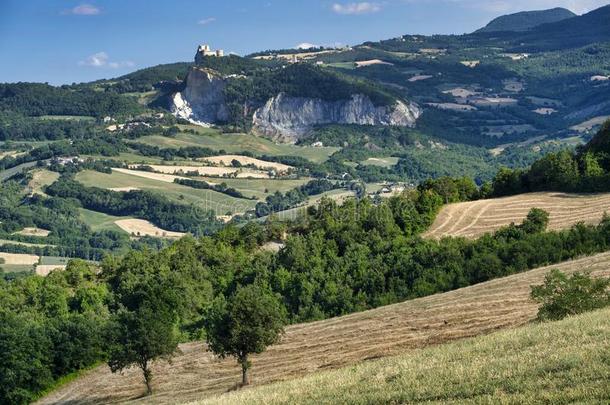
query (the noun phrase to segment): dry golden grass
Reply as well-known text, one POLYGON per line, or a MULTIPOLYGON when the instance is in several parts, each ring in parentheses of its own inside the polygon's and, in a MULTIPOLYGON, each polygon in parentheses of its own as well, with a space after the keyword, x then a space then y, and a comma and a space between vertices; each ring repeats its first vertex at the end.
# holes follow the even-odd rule
MULTIPOLYGON (((154 178, 149 176, 161 173, 168 175, 181 175, 190 172, 197 172, 201 176, 230 176, 235 175, 239 178, 245 178, 249 177, 256 178, 269 178, 268 173, 249 169, 242 169, 227 167, 201 166, 196 166, 148 165, 154 170, 160 173, 140 172, 148 175, 143 177, 154 178)), ((132 169, 130 174, 134 174, 132 169)))
MULTIPOLYGON (((568 272, 589 270, 595 275, 610 275, 610 252, 503 278, 449 292, 333 319, 288 327, 282 341, 264 353, 253 357, 252 382, 255 386, 302 377, 312 373, 357 364, 365 361, 404 353, 416 349, 523 325, 536 317, 537 305, 529 299, 530 285, 540 283, 550 269, 555 268, 568 272)), ((181 344, 182 354, 176 357, 171 365, 161 361, 155 365, 154 395, 138 401, 156 404, 173 404, 199 400, 234 389, 240 378, 240 371, 234 359, 219 360, 207 351, 203 343, 181 344)), ((139 370, 131 369, 122 375, 112 374, 106 366, 100 366, 42 399, 39 404, 67 403, 71 404, 124 402, 137 401, 143 392, 142 379, 139 370)))
POLYGON ((0 252, 0 258, 5 260, 3 264, 10 265, 33 265, 37 264, 39 260, 39 256, 35 255, 23 254, 10 253, 0 252))
POLYGON ((165 174, 150 172, 134 170, 118 168, 113 168, 112 170, 119 173, 131 175, 144 178, 158 181, 168 183, 174 183, 174 179, 188 179, 185 177, 176 176, 169 174, 165 174))
POLYGON ((185 233, 175 232, 164 230, 154 225, 148 221, 140 219, 124 219, 115 221, 115 224, 128 233, 135 236, 148 236, 168 238, 179 238, 186 235, 185 233))
POLYGON ((610 332, 610 307, 602 310, 571 317, 558 322, 538 323, 410 352, 400 355, 333 370, 315 373, 302 378, 261 386, 203 399, 192 404, 266 404, 355 404, 410 404, 415 403, 438 404, 607 404, 610 397, 610 363, 607 358, 610 332))
POLYGON ((67 266, 65 265, 37 265, 35 269, 35 273, 40 276, 46 277, 51 271, 58 270, 65 270, 67 266))
POLYGON ((203 158, 200 160, 223 166, 231 166, 233 159, 239 162, 243 165, 253 165, 258 168, 263 170, 267 169, 271 169, 280 172, 286 172, 293 168, 292 166, 274 162, 270 162, 250 157, 238 155, 223 155, 217 156, 203 158))
POLYGON ((13 233, 16 234, 27 236, 46 237, 50 234, 50 231, 48 230, 43 229, 34 227, 26 227, 20 231, 13 233))
POLYGON ((423 236, 433 238, 439 238, 447 236, 475 238, 496 230, 511 223, 521 223, 532 207, 546 210, 550 215, 549 229, 558 230, 567 228, 579 222, 585 222, 591 224, 597 224, 602 218, 605 211, 610 211, 610 194, 579 194, 551 193, 532 193, 503 198, 451 204, 444 207, 429 230, 423 236))

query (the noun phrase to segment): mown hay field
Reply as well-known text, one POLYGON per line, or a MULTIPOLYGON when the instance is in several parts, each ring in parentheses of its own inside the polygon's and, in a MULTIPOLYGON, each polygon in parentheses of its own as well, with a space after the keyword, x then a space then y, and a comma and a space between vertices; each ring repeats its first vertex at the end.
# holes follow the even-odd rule
POLYGON ((437 239, 448 236, 457 237, 475 238, 497 230, 512 223, 520 224, 532 208, 540 208, 550 213, 549 230, 558 230, 568 228, 579 222, 598 224, 607 210, 610 214, 610 193, 600 194, 571 194, 551 192, 525 194, 503 198, 450 204, 444 207, 439 214, 431 227, 423 236, 437 239))
POLYGON ((413 351, 403 355, 378 360, 336 370, 318 373, 299 379, 247 389, 194 402, 193 405, 216 404, 372 404, 430 403, 439 404, 537 404, 580 403, 605 404, 610 396, 610 363, 607 358, 610 332, 610 308, 554 322, 535 324, 439 346, 413 351))
MULTIPOLYGON (((253 357, 252 382, 254 387, 266 384, 298 378, 314 373, 353 365, 370 360, 412 352, 416 349, 521 326, 536 318, 537 306, 529 297, 531 285, 540 283, 549 271, 556 268, 566 272, 590 270, 593 275, 610 275, 610 252, 510 276, 453 291, 337 318, 288 327, 282 341, 264 353, 253 357)), ((240 379, 240 369, 233 359, 219 360, 207 351, 203 343, 196 342, 181 345, 182 354, 176 357, 171 364, 160 362, 154 365, 154 383, 155 393, 152 397, 140 398, 144 391, 141 374, 137 369, 131 369, 122 374, 112 374, 105 364, 88 372, 82 377, 62 387, 41 400, 39 404, 82 404, 138 401, 142 403, 171 404, 202 400, 233 390, 240 379)), ((493 345, 488 347, 488 356, 500 358, 505 355, 505 351, 492 349, 493 345)), ((378 378, 374 374, 360 381, 365 389, 378 378)), ((389 375, 379 377, 381 381, 401 383, 403 377, 396 379, 389 375)), ((504 371, 486 376, 497 380, 505 378, 504 371)), ((460 368, 464 379, 470 374, 469 368, 460 368)), ((427 365, 425 356, 417 364, 427 365)), ((443 397, 427 399, 442 402, 443 397)), ((457 367, 446 364, 447 369, 457 367)))

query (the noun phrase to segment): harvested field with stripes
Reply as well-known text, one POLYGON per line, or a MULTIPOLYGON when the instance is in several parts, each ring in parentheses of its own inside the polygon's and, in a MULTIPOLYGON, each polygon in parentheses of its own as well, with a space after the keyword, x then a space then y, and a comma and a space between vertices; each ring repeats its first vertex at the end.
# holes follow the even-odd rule
POLYGON ((475 238, 494 231, 513 222, 517 224, 522 222, 532 208, 539 208, 549 212, 550 216, 549 230, 558 230, 568 228, 579 222, 598 224, 607 210, 610 214, 610 194, 570 194, 553 192, 525 194, 503 198, 451 204, 444 207, 429 230, 423 236, 438 239, 446 236, 475 238))
MULTIPOLYGON (((494 280, 449 292, 333 319, 288 327, 282 341, 264 353, 253 357, 252 382, 254 386, 301 377, 319 371, 335 369, 373 359, 400 354, 415 349, 524 325, 536 316, 537 306, 529 297, 531 285, 541 283, 548 272, 556 268, 568 273, 589 270, 594 275, 610 275, 610 252, 494 280)), ((104 365, 90 371, 39 401, 39 404, 87 404, 137 401, 141 403, 173 404, 199 400, 234 389, 241 378, 240 369, 233 359, 219 360, 210 354, 203 343, 181 344, 182 353, 170 365, 162 361, 154 365, 154 396, 141 398, 144 391, 141 374, 138 369, 130 369, 122 375, 113 373, 104 365)))

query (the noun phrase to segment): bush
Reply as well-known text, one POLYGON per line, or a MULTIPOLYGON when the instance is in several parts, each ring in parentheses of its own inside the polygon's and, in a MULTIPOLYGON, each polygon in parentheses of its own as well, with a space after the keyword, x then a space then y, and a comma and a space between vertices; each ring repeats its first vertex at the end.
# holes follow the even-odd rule
POLYGON ((610 305, 610 278, 596 279, 587 274, 575 273, 570 277, 558 270, 553 270, 546 277, 543 285, 536 286, 532 286, 531 297, 536 301, 542 304, 538 313, 538 319, 542 321, 549 320, 559 320, 564 318, 569 315, 573 315, 601 308, 610 305))

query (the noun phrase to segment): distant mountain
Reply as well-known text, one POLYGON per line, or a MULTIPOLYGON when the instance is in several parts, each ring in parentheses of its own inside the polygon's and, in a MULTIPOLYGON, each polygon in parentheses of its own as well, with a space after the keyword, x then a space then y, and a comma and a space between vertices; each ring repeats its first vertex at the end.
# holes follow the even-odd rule
POLYGON ((566 19, 561 21, 540 25, 520 34, 518 41, 526 45, 535 44, 535 50, 575 48, 588 45, 597 42, 605 42, 610 41, 610 4, 583 15, 566 19))
POLYGON ((501 16, 493 20, 486 26, 476 31, 477 33, 486 32, 498 32, 505 31, 518 32, 527 31, 542 24, 553 23, 577 16, 572 11, 562 8, 554 8, 547 10, 521 12, 513 14, 501 16))

